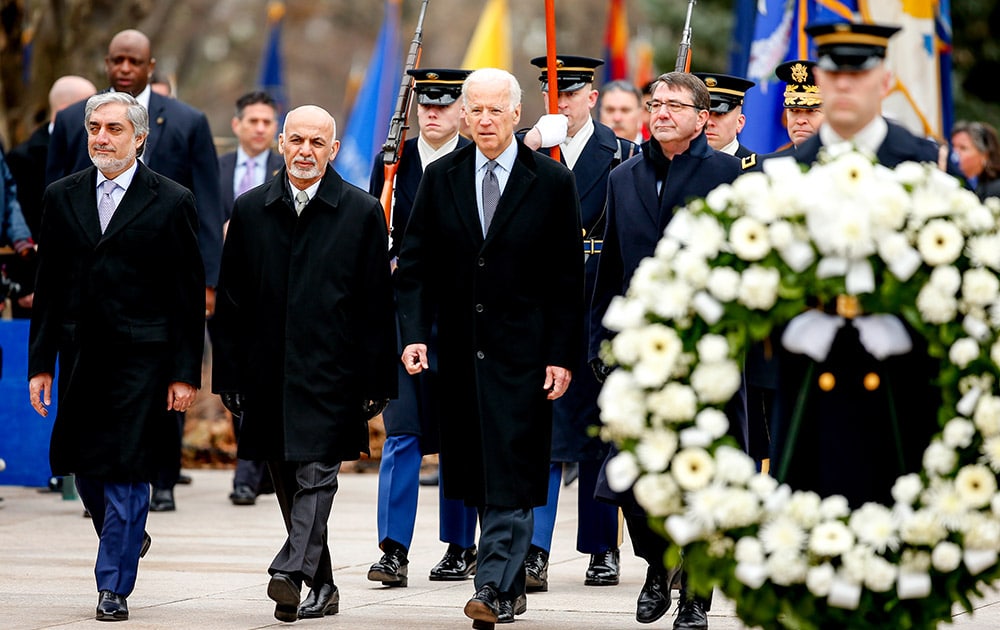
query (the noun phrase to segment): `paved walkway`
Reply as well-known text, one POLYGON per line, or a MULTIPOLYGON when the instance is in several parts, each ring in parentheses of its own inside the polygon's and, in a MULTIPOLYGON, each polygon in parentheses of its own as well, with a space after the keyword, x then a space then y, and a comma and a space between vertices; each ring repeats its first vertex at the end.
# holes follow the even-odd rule
MULTIPOLYGON (((281 518, 273 495, 261 497, 256 506, 236 508, 227 499, 232 472, 220 470, 193 470, 194 484, 176 488, 177 512, 151 514, 147 528, 154 540, 149 554, 142 560, 137 588, 129 599, 131 618, 128 629, 238 629, 288 627, 272 618, 273 604, 266 596, 267 565, 283 539, 281 518)), ((0 488, 0 628, 11 630, 50 628, 94 628, 95 588, 92 570, 97 538, 78 501, 65 501, 57 494, 10 486, 0 488)), ((461 609, 473 592, 472 582, 429 582, 427 573, 445 549, 437 540, 437 488, 422 488, 414 545, 410 555, 410 587, 391 589, 366 580, 367 569, 380 555, 376 545, 375 514, 376 474, 343 474, 330 525, 336 580, 341 592, 341 613, 324 619, 298 621, 296 627, 439 629, 468 629, 471 625, 461 609)), ((516 621, 517 630, 636 628, 671 628, 674 609, 654 625, 643 626, 634 620, 635 600, 644 577, 644 564, 633 556, 627 542, 623 550, 622 583, 616 587, 585 587, 582 582, 588 559, 574 551, 576 486, 564 490, 551 559, 549 592, 529 595, 527 613, 516 621)), ((1000 594, 991 593, 972 617, 957 615, 954 627, 963 630, 1000 628, 1000 594)), ((745 628, 734 618, 732 604, 717 596, 710 620, 711 630, 733 630, 745 628)))

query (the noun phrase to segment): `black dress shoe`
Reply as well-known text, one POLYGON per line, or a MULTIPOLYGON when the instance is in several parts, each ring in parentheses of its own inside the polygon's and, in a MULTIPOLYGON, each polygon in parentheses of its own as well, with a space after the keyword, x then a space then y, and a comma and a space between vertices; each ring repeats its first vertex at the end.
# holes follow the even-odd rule
POLYGON ((465 549, 453 543, 448 548, 442 559, 431 569, 429 577, 430 581, 453 581, 464 580, 475 574, 477 563, 477 549, 475 545, 465 549))
POLYGON ((151 545, 151 537, 148 532, 144 532, 142 544, 140 550, 139 557, 142 558, 146 555, 151 545))
POLYGON ((256 500, 256 494, 252 488, 248 485, 242 484, 235 487, 229 498, 234 505, 254 505, 256 500))
POLYGON ((375 563, 370 567, 367 577, 369 581, 381 582, 383 585, 395 587, 406 587, 408 583, 408 562, 406 549, 400 546, 386 547, 386 551, 379 561, 375 563))
POLYGON ((708 630, 707 606, 705 599, 698 597, 689 597, 682 595, 679 607, 678 614, 673 626, 673 630, 708 630))
POLYGON ((591 555, 590 563, 587 569, 584 584, 590 586, 600 586, 615 585, 619 584, 620 577, 619 548, 608 549, 605 553, 591 555))
POLYGON ((671 604, 670 581, 666 569, 650 567, 647 570, 647 575, 637 600, 636 620, 641 623, 653 623, 662 617, 668 610, 671 604))
POLYGON ((298 619, 313 618, 321 618, 327 615, 338 614, 340 601, 339 590, 335 584, 329 583, 320 585, 314 584, 298 609, 298 619))
POLYGON ((156 512, 175 511, 176 507, 174 499, 173 490, 168 488, 162 489, 154 489, 152 493, 149 509, 152 512, 156 512))
POLYGON ((525 562, 526 580, 526 590, 529 592, 543 592, 548 590, 548 583, 547 574, 549 553, 538 547, 531 545, 528 556, 525 562))
POLYGON ((182 473, 178 475, 177 482, 175 483, 182 485, 191 485, 193 480, 191 476, 182 473))
POLYGON ((108 590, 103 590, 99 592, 99 599, 96 610, 96 620, 103 621, 123 621, 128 620, 129 614, 125 597, 112 592, 108 590))
POLYGON ((499 593, 493 585, 487 584, 479 589, 474 596, 467 603, 464 608, 464 614, 471 619, 492 624, 497 623, 500 604, 499 593))
POLYGON ((272 575, 268 585, 267 592, 268 597, 276 602, 274 616, 278 621, 289 622, 297 621, 300 598, 301 583, 290 575, 282 572, 277 572, 272 575))
POLYGON ((508 623, 513 623, 515 620, 515 615, 521 615, 525 613, 527 609, 526 600, 526 595, 523 593, 513 599, 503 596, 499 599, 499 608, 497 616, 497 623, 503 624, 508 623))

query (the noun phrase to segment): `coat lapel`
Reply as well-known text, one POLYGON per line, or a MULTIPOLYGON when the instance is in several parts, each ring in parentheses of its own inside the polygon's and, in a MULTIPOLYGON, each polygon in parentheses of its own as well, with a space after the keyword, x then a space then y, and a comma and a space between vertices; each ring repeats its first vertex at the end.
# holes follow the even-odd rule
MULTIPOLYGON (((149 205, 155 201, 158 195, 158 183, 150 174, 150 170, 140 162, 130 185, 115 211, 105 231, 100 240, 104 242, 110 239, 132 221, 149 205)), ((96 178, 95 180, 95 201, 96 199, 96 178)))
POLYGON ((511 217, 521 205, 522 200, 528 192, 536 177, 533 167, 534 161, 531 150, 518 142, 518 152, 509 178, 499 200, 496 212, 489 226, 484 245, 486 245, 511 217))
POLYGON ((583 200, 597 184, 606 179, 611 162, 617 149, 617 143, 614 133, 596 121, 594 131, 583 150, 573 169, 579 197, 583 200))
POLYGON ((71 205, 72 213, 82 228, 83 233, 91 246, 97 245, 101 238, 99 216, 97 206, 96 174, 97 168, 93 166, 70 176, 74 179, 67 189, 67 194, 71 205))
POLYGON ((156 155, 156 146, 162 136, 163 127, 166 123, 166 117, 164 105, 164 101, 165 97, 155 93, 151 93, 150 97, 148 115, 149 113, 149 124, 150 130, 143 153, 146 160, 151 156, 156 155))
POLYGON ((633 173, 637 195, 648 218, 654 225, 658 223, 659 210, 658 205, 659 197, 657 193, 655 172, 647 158, 634 161, 631 165, 633 173))
POLYGON ((461 221, 477 243, 482 243, 483 239, 482 228, 478 212, 478 206, 475 185, 475 150, 467 150, 464 158, 457 161, 448 171, 448 179, 454 183, 452 187, 453 200, 461 221))

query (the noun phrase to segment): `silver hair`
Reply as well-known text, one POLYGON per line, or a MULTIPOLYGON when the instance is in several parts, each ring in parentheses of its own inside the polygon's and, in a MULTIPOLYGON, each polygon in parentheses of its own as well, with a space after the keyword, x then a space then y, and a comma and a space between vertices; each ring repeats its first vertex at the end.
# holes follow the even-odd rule
MULTIPOLYGON (((104 105, 116 103, 127 105, 126 117, 133 126, 135 136, 147 137, 149 133, 149 120, 147 110, 132 96, 123 92, 107 92, 97 94, 89 98, 85 107, 84 127, 88 129, 93 112, 104 105)), ((144 141, 136 150, 136 157, 141 156, 145 145, 144 141)))
POLYGON ((504 70, 493 68, 483 68, 474 71, 467 77, 462 86, 462 93, 463 105, 467 105, 468 101, 468 89, 470 85, 474 85, 497 82, 502 82, 506 84, 509 97, 511 111, 521 104, 522 94, 522 90, 515 76, 504 70))

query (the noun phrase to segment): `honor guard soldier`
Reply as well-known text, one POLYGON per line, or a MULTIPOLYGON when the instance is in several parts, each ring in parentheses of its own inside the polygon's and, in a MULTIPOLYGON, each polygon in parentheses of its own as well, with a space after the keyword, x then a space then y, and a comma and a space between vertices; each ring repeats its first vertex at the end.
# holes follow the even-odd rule
MULTIPOLYGON (((574 377, 566 394, 553 404, 553 443, 547 505, 534 509, 534 530, 531 549, 526 564, 528 591, 548 590, 548 560, 555 523, 560 486, 566 469, 575 464, 579 472, 577 551, 591 556, 584 583, 592 586, 617 585, 619 581, 619 525, 617 507, 594 499, 597 477, 608 448, 589 428, 601 425, 597 401, 600 385, 586 361, 586 340, 582 337, 580 363, 573 368, 574 377)), ((559 55, 556 62, 556 80, 559 114, 550 115, 566 119, 566 137, 559 144, 561 158, 574 174, 580 202, 584 241, 586 296, 592 295, 603 241, 608 176, 613 169, 639 151, 633 142, 616 136, 610 128, 594 120, 592 116, 599 95, 593 86, 595 68, 603 64, 603 60, 581 56, 559 55)), ((549 83, 546 57, 536 57, 530 63, 542 69, 539 79, 542 93, 548 93, 549 83)), ((524 139, 528 146, 538 149, 533 130, 524 139)), ((589 317, 585 316, 584 325, 589 325, 589 317)))
MULTIPOLYGON (((399 395, 383 413, 387 437, 383 448, 379 471, 377 522, 379 546, 385 554, 369 570, 368 579, 390 586, 408 586, 408 554, 414 530, 418 498, 420 467, 423 455, 439 452, 438 395, 435 342, 430 344, 432 369, 410 376, 398 361, 399 395)), ((392 242, 390 257, 395 259, 399 251, 412 206, 424 169, 433 161, 471 142, 459 135, 461 108, 459 101, 462 84, 470 71, 454 69, 417 69, 407 71, 413 78, 420 134, 404 143, 395 180, 392 216, 392 242)), ((475 573, 477 555, 475 541, 477 517, 475 509, 445 497, 441 492, 439 506, 440 540, 449 545, 444 557, 430 572, 430 580, 463 580, 475 573)), ((369 192, 379 197, 384 181, 382 153, 375 160, 369 192)))
POLYGON ((742 160, 753 159, 754 152, 739 142, 738 135, 745 125, 746 119, 742 109, 745 93, 757 83, 738 77, 722 74, 698 72, 693 74, 703 81, 708 89, 711 100, 710 116, 705 128, 709 144, 712 148, 737 157, 742 160))

